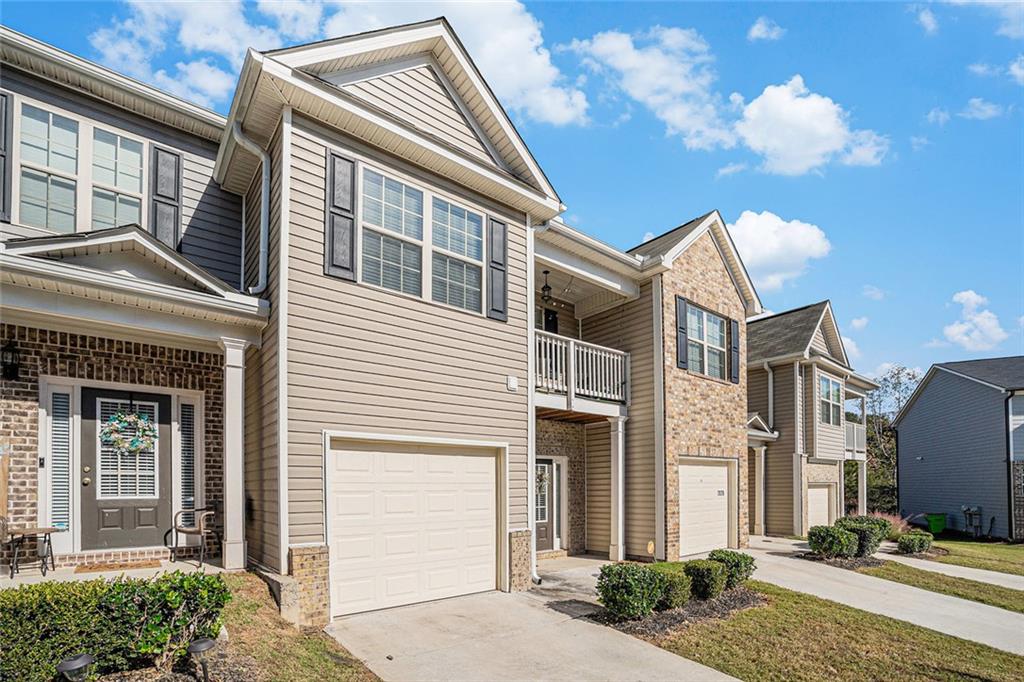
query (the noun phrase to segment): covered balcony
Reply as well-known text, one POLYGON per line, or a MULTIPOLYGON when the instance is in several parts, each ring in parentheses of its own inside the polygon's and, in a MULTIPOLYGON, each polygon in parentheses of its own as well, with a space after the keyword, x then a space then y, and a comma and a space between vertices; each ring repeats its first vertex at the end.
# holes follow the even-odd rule
POLYGON ((628 353, 553 333, 538 330, 535 334, 536 352, 535 383, 537 407, 581 412, 606 416, 624 416, 629 397, 630 358, 628 353))

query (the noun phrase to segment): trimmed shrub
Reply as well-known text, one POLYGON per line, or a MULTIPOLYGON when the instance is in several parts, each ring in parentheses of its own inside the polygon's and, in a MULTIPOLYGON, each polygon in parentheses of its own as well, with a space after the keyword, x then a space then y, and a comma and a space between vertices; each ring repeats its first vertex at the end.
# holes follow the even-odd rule
POLYGON ((933 539, 933 534, 923 531, 915 530, 901 536, 898 540, 898 551, 902 554, 916 554, 928 551, 931 547, 933 539))
POLYGON ((750 578, 756 569, 755 561, 752 556, 737 551, 718 549, 710 552, 708 558, 723 565, 726 570, 726 588, 731 589, 740 585, 750 578))
POLYGON ((651 569, 661 574, 665 582, 662 596, 655 608, 660 611, 684 607, 691 597, 691 579, 684 571, 682 562, 660 562, 649 565, 651 569))
POLYGON ((58 661, 72 655, 87 651, 97 657, 94 672, 101 674, 155 665, 168 671, 176 659, 185 655, 188 644, 197 637, 216 637, 220 629, 220 613, 231 596, 221 576, 174 572, 149 580, 120 578, 112 581, 47 582, 0 590, 0 640, 3 650, 0 660, 0 680, 54 680, 58 661))
POLYGON ((613 615, 623 619, 637 619, 645 617, 652 612, 664 596, 666 580, 663 574, 646 565, 638 563, 620 563, 606 565, 601 567, 597 585, 599 600, 613 615))
POLYGON ((808 533, 808 543, 813 553, 829 558, 850 558, 856 554, 858 547, 858 537, 853 533, 838 527, 820 526, 813 526, 808 533))
POLYGON ((701 600, 712 599, 719 596, 725 589, 727 577, 726 569, 724 565, 716 561, 700 559, 686 561, 683 566, 684 571, 691 581, 691 592, 694 597, 701 600))
POLYGON ((833 526, 855 533, 858 539, 857 557, 869 557, 878 549, 883 539, 887 537, 892 527, 890 522, 884 518, 865 516, 854 516, 838 519, 833 526))

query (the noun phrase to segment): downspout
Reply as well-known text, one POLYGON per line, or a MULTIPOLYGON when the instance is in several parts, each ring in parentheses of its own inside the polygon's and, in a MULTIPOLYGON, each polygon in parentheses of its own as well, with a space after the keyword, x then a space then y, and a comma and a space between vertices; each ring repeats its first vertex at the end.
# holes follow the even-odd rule
MULTIPOLYGON (((528 356, 528 375, 527 379, 529 420, 528 425, 528 448, 527 497, 528 521, 527 525, 530 535, 530 567, 531 579, 534 584, 539 585, 543 582, 537 572, 535 519, 536 435, 536 413, 534 407, 536 359, 535 320, 535 308, 532 297, 527 304, 529 349, 528 356)), ((536 232, 544 232, 548 227, 547 221, 533 227, 530 214, 528 212, 525 217, 528 241, 527 278, 532 293, 534 285, 535 270, 534 241, 536 232)))
POLYGON ((267 287, 268 258, 269 244, 269 222, 271 177, 270 156, 262 147, 243 134, 240 123, 236 119, 231 129, 233 138, 245 149, 257 156, 261 160, 262 176, 260 211, 260 225, 258 279, 256 285, 249 288, 247 294, 256 295, 263 293, 267 287))
POLYGON ((768 361, 764 361, 763 367, 767 373, 768 379, 768 426, 770 431, 774 431, 774 373, 768 361))
POLYGON ((1012 403, 1014 396, 1013 392, 1007 390, 1006 405, 1006 437, 1007 461, 1008 505, 1007 509, 1008 517, 1008 540, 1013 541, 1015 538, 1015 513, 1013 460, 1012 423, 1012 403))
POLYGON ((241 232, 242 237, 241 242, 241 251, 240 272, 239 291, 244 291, 246 278, 245 266, 246 262, 246 241, 247 243, 246 229, 247 225, 246 220, 246 198, 244 194, 241 198, 241 223, 242 227, 241 232))

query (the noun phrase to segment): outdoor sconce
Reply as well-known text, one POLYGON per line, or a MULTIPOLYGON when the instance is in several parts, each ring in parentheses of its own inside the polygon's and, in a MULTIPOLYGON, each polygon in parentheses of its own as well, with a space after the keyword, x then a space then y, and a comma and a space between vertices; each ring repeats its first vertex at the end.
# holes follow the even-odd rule
POLYGON ((19 377, 20 361, 20 354, 13 341, 8 341, 0 350, 0 375, 5 380, 17 380, 19 377))
MULTIPOLYGON (((90 669, 95 661, 94 657, 86 652, 63 660, 57 666, 57 672, 61 674, 66 679, 73 682, 80 682, 86 680, 89 674, 90 669)), ((4 369, 6 373, 6 361, 5 361, 4 369)), ((6 347, 4 351, 6 354, 6 347)))
POLYGON ((187 648, 188 653, 199 663, 203 671, 203 678, 204 682, 209 682, 208 671, 208 660, 209 654, 215 645, 214 639, 206 638, 200 638, 193 641, 187 648))

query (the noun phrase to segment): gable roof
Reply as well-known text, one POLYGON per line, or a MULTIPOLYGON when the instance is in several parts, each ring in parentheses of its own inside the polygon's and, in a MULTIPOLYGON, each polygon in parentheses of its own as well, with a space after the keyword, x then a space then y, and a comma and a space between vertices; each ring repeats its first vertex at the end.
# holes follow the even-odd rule
POLYGON ((1009 356, 1009 357, 938 363, 935 366, 1000 388, 1007 391, 1024 390, 1024 356, 1009 356))
POLYGON ((747 353, 749 362, 804 352, 807 348, 828 305, 828 300, 753 320, 747 321, 747 353))

